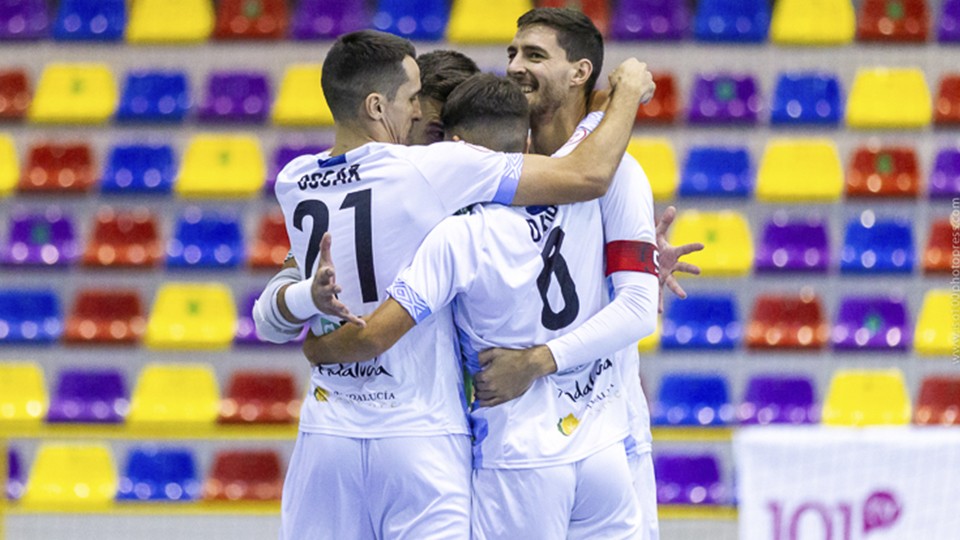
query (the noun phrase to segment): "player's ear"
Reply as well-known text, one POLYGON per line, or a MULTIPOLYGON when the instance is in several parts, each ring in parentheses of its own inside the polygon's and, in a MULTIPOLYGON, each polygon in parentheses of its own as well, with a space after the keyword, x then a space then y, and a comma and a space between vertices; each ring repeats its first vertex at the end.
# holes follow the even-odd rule
POLYGON ((450 137, 449 135, 449 140, 456 142, 458 142, 462 141, 461 137, 458 135, 451 135, 450 137))
POLYGON ((571 81, 571 86, 581 86, 586 84, 593 72, 593 66, 591 61, 585 58, 578 61, 574 66, 574 72, 571 81))
POLYGON ((368 94, 363 103, 363 112, 372 120, 376 121, 380 120, 383 116, 385 108, 385 97, 381 94, 373 92, 375 93, 368 94))

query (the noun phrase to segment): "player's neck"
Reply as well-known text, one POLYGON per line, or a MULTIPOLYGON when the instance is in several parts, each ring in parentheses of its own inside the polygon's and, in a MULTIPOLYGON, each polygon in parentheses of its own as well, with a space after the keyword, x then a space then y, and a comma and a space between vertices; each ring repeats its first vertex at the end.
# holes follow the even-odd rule
POLYGON ((574 132, 577 126, 586 114, 586 100, 582 94, 578 97, 573 97, 565 101, 561 106, 554 110, 531 118, 531 125, 532 153, 544 155, 551 155, 564 145, 574 132))
POLYGON ((377 137, 367 131, 351 126, 343 126, 339 125, 335 127, 335 137, 334 144, 330 151, 331 156, 341 155, 371 142, 386 142, 384 141, 379 141, 377 137))

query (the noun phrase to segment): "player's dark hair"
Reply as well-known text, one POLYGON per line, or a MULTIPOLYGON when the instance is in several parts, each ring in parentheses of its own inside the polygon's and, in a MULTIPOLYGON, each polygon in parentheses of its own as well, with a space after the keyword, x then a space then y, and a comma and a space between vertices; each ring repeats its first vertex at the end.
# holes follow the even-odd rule
POLYGON ((372 93, 380 93, 393 100, 398 89, 407 79, 402 63, 404 57, 416 57, 415 48, 409 40, 386 33, 372 30, 362 30, 341 36, 333 45, 327 55, 323 64, 321 83, 324 96, 336 122, 354 121, 358 116, 363 102, 372 93))
POLYGON ((529 105, 519 86, 514 81, 491 74, 478 74, 469 78, 452 91, 444 105, 442 113, 442 121, 448 135, 456 135, 465 141, 498 151, 509 152, 521 152, 525 150, 529 127, 529 105))
POLYGON ((565 8, 536 8, 527 12, 518 19, 517 24, 518 30, 535 25, 543 25, 556 31, 558 44, 566 53, 567 61, 572 62, 587 59, 592 63, 593 71, 585 86, 585 94, 589 96, 593 90, 602 70, 604 53, 602 35, 590 18, 579 11, 565 8))
POLYGON ((459 52, 450 50, 438 50, 419 55, 416 59, 421 73, 421 95, 431 98, 444 103, 451 92, 461 83, 470 77, 480 72, 476 63, 469 57, 459 52))

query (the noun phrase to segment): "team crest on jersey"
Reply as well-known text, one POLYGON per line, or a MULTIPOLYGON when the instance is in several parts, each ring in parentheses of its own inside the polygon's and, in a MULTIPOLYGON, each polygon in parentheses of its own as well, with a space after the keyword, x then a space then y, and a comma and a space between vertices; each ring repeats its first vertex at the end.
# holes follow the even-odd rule
POLYGON ((314 390, 313 394, 315 398, 318 402, 327 402, 329 397, 328 391, 318 386, 316 386, 314 390))
POLYGON ((557 424, 558 430, 565 436, 569 436, 579 427, 579 420, 571 413, 565 417, 560 419, 557 424))

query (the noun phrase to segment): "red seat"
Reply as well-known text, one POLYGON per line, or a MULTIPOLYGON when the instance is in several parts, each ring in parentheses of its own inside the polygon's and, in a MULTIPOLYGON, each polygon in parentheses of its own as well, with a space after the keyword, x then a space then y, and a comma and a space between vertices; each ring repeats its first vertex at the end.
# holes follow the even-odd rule
POLYGON ((656 91, 652 99, 647 103, 639 107, 636 118, 636 123, 673 123, 678 113, 679 105, 678 93, 673 75, 669 73, 656 73, 653 78, 656 85, 656 91))
POLYGON ((257 235, 250 249, 249 265, 253 268, 276 270, 284 261, 290 251, 290 245, 282 212, 276 211, 264 216, 260 224, 257 235))
POLYGON ((215 39, 234 40, 272 40, 281 39, 285 36, 288 21, 287 6, 286 0, 221 0, 218 7, 214 35, 215 39))
POLYGON ((226 396, 221 402, 219 421, 223 423, 287 423, 296 421, 301 402, 297 394, 295 381, 291 374, 284 372, 241 371, 234 374, 229 384, 226 396))
POLYGON ((960 124, 960 74, 950 74, 945 76, 940 80, 939 89, 935 103, 934 118, 935 123, 941 125, 956 125, 960 124))
POLYGON ((86 192, 94 183, 94 166, 91 148, 86 143, 72 144, 57 144, 49 143, 32 146, 28 152, 27 162, 19 183, 19 190, 27 192, 42 192, 57 191, 86 192))
POLYGON ((21 69, 14 70, 0 70, 0 119, 20 119, 24 118, 29 107, 31 98, 26 73, 21 69))
POLYGON ((149 210, 142 208, 130 211, 117 212, 107 206, 97 213, 93 234, 84 254, 83 261, 85 265, 99 267, 152 267, 157 265, 163 253, 155 218, 149 210))
POLYGON ((954 376, 930 376, 923 381, 915 413, 915 423, 922 425, 960 425, 960 377, 954 376))
POLYGON ((846 183, 846 192, 848 196, 907 197, 917 197, 919 190, 920 174, 917 156, 913 148, 905 147, 860 147, 855 151, 846 183))
POLYGON ((66 321, 65 341, 75 343, 134 343, 139 341, 146 327, 146 320, 138 292, 131 290, 109 290, 94 289, 79 291, 72 310, 66 321))
POLYGON ((761 295, 755 302, 752 316, 747 329, 747 343, 749 348, 758 349, 820 349, 825 345, 829 337, 829 326, 824 319, 822 306, 819 300, 813 293, 805 291, 797 296, 761 295))
POLYGON ((275 451, 223 451, 216 455, 212 471, 204 486, 204 498, 208 500, 280 500, 283 482, 280 459, 275 451))
POLYGON ((857 18, 857 36, 859 41, 902 42, 926 42, 930 17, 925 0, 864 0, 860 6, 860 11, 857 18))
POLYGON ((608 0, 537 0, 537 7, 551 7, 576 9, 581 11, 589 17, 601 32, 606 36, 608 29, 609 15, 608 0))
POLYGON ((948 273, 952 271, 951 262, 952 249, 954 244, 952 239, 954 232, 952 225, 949 219, 943 219, 934 222, 931 227, 929 238, 924 254, 923 261, 924 270, 928 273, 948 273))

